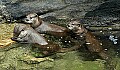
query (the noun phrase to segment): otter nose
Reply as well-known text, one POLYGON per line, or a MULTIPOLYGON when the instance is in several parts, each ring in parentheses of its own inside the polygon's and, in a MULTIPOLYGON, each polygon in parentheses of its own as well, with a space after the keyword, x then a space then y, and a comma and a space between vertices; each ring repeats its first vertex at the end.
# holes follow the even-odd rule
POLYGON ((25 22, 30 20, 26 18, 25 18, 22 20, 25 22))
POLYGON ((25 19, 25 21, 29 21, 29 19, 25 19))
POLYGON ((16 41, 17 37, 12 37, 11 40, 16 41))

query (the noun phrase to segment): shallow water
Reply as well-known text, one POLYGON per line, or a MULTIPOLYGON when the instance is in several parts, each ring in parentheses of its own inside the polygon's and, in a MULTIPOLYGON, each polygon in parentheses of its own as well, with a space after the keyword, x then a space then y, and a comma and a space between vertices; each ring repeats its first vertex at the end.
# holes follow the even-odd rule
MULTIPOLYGON (((20 44, 15 42, 9 41, 10 39, 12 36, 13 29, 15 24, 0 24, 0 43, 2 43, 2 45, 0 45, 2 48, 0 50, 0 70, 81 70, 114 70, 112 69, 119 70, 120 68, 120 45, 119 36, 118 38, 116 37, 109 38, 109 36, 102 36, 96 35, 99 40, 103 43, 103 48, 106 50, 107 54, 111 56, 112 58, 111 62, 110 63, 103 60, 98 56, 95 54, 90 53, 87 49, 83 47, 78 50, 74 51, 72 51, 64 53, 58 53, 48 56, 48 58, 38 59, 40 58, 34 58, 37 57, 42 56, 38 48, 33 48, 31 44, 20 44), (119 39, 115 41, 118 43, 116 44, 114 43, 113 39, 119 39), (4 45, 3 42, 4 40, 4 43, 11 42, 6 45, 4 45)), ((63 40, 59 40, 59 39, 52 36, 46 36, 46 38, 47 38, 59 44, 60 44, 61 47, 71 47, 72 45, 68 43, 67 45, 65 41, 63 44, 63 40)))

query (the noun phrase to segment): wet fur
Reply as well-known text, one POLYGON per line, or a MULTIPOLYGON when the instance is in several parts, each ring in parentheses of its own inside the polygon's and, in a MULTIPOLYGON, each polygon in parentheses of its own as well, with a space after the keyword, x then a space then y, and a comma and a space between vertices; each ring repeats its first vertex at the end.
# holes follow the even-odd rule
POLYGON ((96 35, 94 35, 89 31, 78 21, 74 21, 70 22, 70 23, 68 28, 73 31, 76 35, 76 38, 77 36, 80 40, 82 38, 83 39, 84 37, 85 43, 86 44, 88 49, 89 49, 90 52, 98 53, 98 55, 102 57, 104 59, 108 59, 108 56, 105 52, 102 47, 102 43, 94 36, 96 35))
POLYGON ((76 48, 77 47, 78 49, 78 46, 75 46, 75 48, 60 48, 60 46, 59 45, 52 42, 48 41, 42 36, 38 33, 30 26, 28 25, 30 24, 24 24, 20 23, 14 27, 13 36, 11 39, 14 41, 16 41, 20 43, 30 43, 35 44, 33 45, 37 47, 44 52, 42 53, 46 55, 47 55, 51 53, 60 52, 65 52, 70 51, 76 48))
POLYGON ((16 25, 14 29, 13 36, 11 39, 20 43, 32 43, 37 47, 44 52, 46 51, 47 52, 43 54, 48 55, 50 53, 56 52, 60 50, 60 49, 59 45, 51 42, 49 42, 43 37, 32 28, 28 25, 23 24, 19 24, 17 25, 16 25))
POLYGON ((31 13, 33 14, 28 14, 25 19, 24 22, 31 25, 31 27, 35 29, 36 31, 40 33, 44 33, 56 36, 60 37, 63 36, 67 36, 69 31, 67 28, 59 26, 54 24, 50 24, 41 20, 41 18, 35 13, 31 13))

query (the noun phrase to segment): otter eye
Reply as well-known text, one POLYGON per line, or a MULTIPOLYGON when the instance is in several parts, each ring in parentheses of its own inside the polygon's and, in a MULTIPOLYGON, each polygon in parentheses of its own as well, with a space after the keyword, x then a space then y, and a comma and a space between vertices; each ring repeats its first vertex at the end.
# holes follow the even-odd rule
POLYGON ((76 24, 72 24, 70 25, 74 25, 76 24))
POLYGON ((36 17, 37 17, 37 15, 33 16, 36 17))
POLYGON ((77 25, 80 27, 82 27, 82 25, 80 24, 77 25))
POLYGON ((29 18, 32 19, 32 17, 29 18))

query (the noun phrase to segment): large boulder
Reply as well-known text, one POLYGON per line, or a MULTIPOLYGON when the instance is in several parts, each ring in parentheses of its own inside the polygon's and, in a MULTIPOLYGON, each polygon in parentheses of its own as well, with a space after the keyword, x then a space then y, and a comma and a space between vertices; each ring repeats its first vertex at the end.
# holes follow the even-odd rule
POLYGON ((0 0, 0 9, 1 13, 0 14, 6 16, 8 18, 15 18, 23 16, 29 13, 34 12, 41 14, 44 14, 50 12, 58 11, 63 10, 65 9, 65 10, 64 13, 69 12, 69 11, 73 13, 74 11, 77 12, 81 12, 77 14, 81 14, 79 15, 85 14, 84 11, 85 13, 88 9, 91 10, 95 9, 95 6, 99 5, 99 3, 100 5, 102 1, 105 1, 103 0, 96 0, 98 1, 94 0, 0 0), (68 8, 67 11, 66 8, 67 8, 68 8))
POLYGON ((90 26, 92 25, 93 26, 110 26, 116 24, 114 25, 119 25, 119 23, 120 17, 119 19, 120 15, 120 0, 112 0, 108 1, 100 5, 95 9, 86 13, 84 19, 85 20, 82 20, 84 24, 86 24, 90 26))

